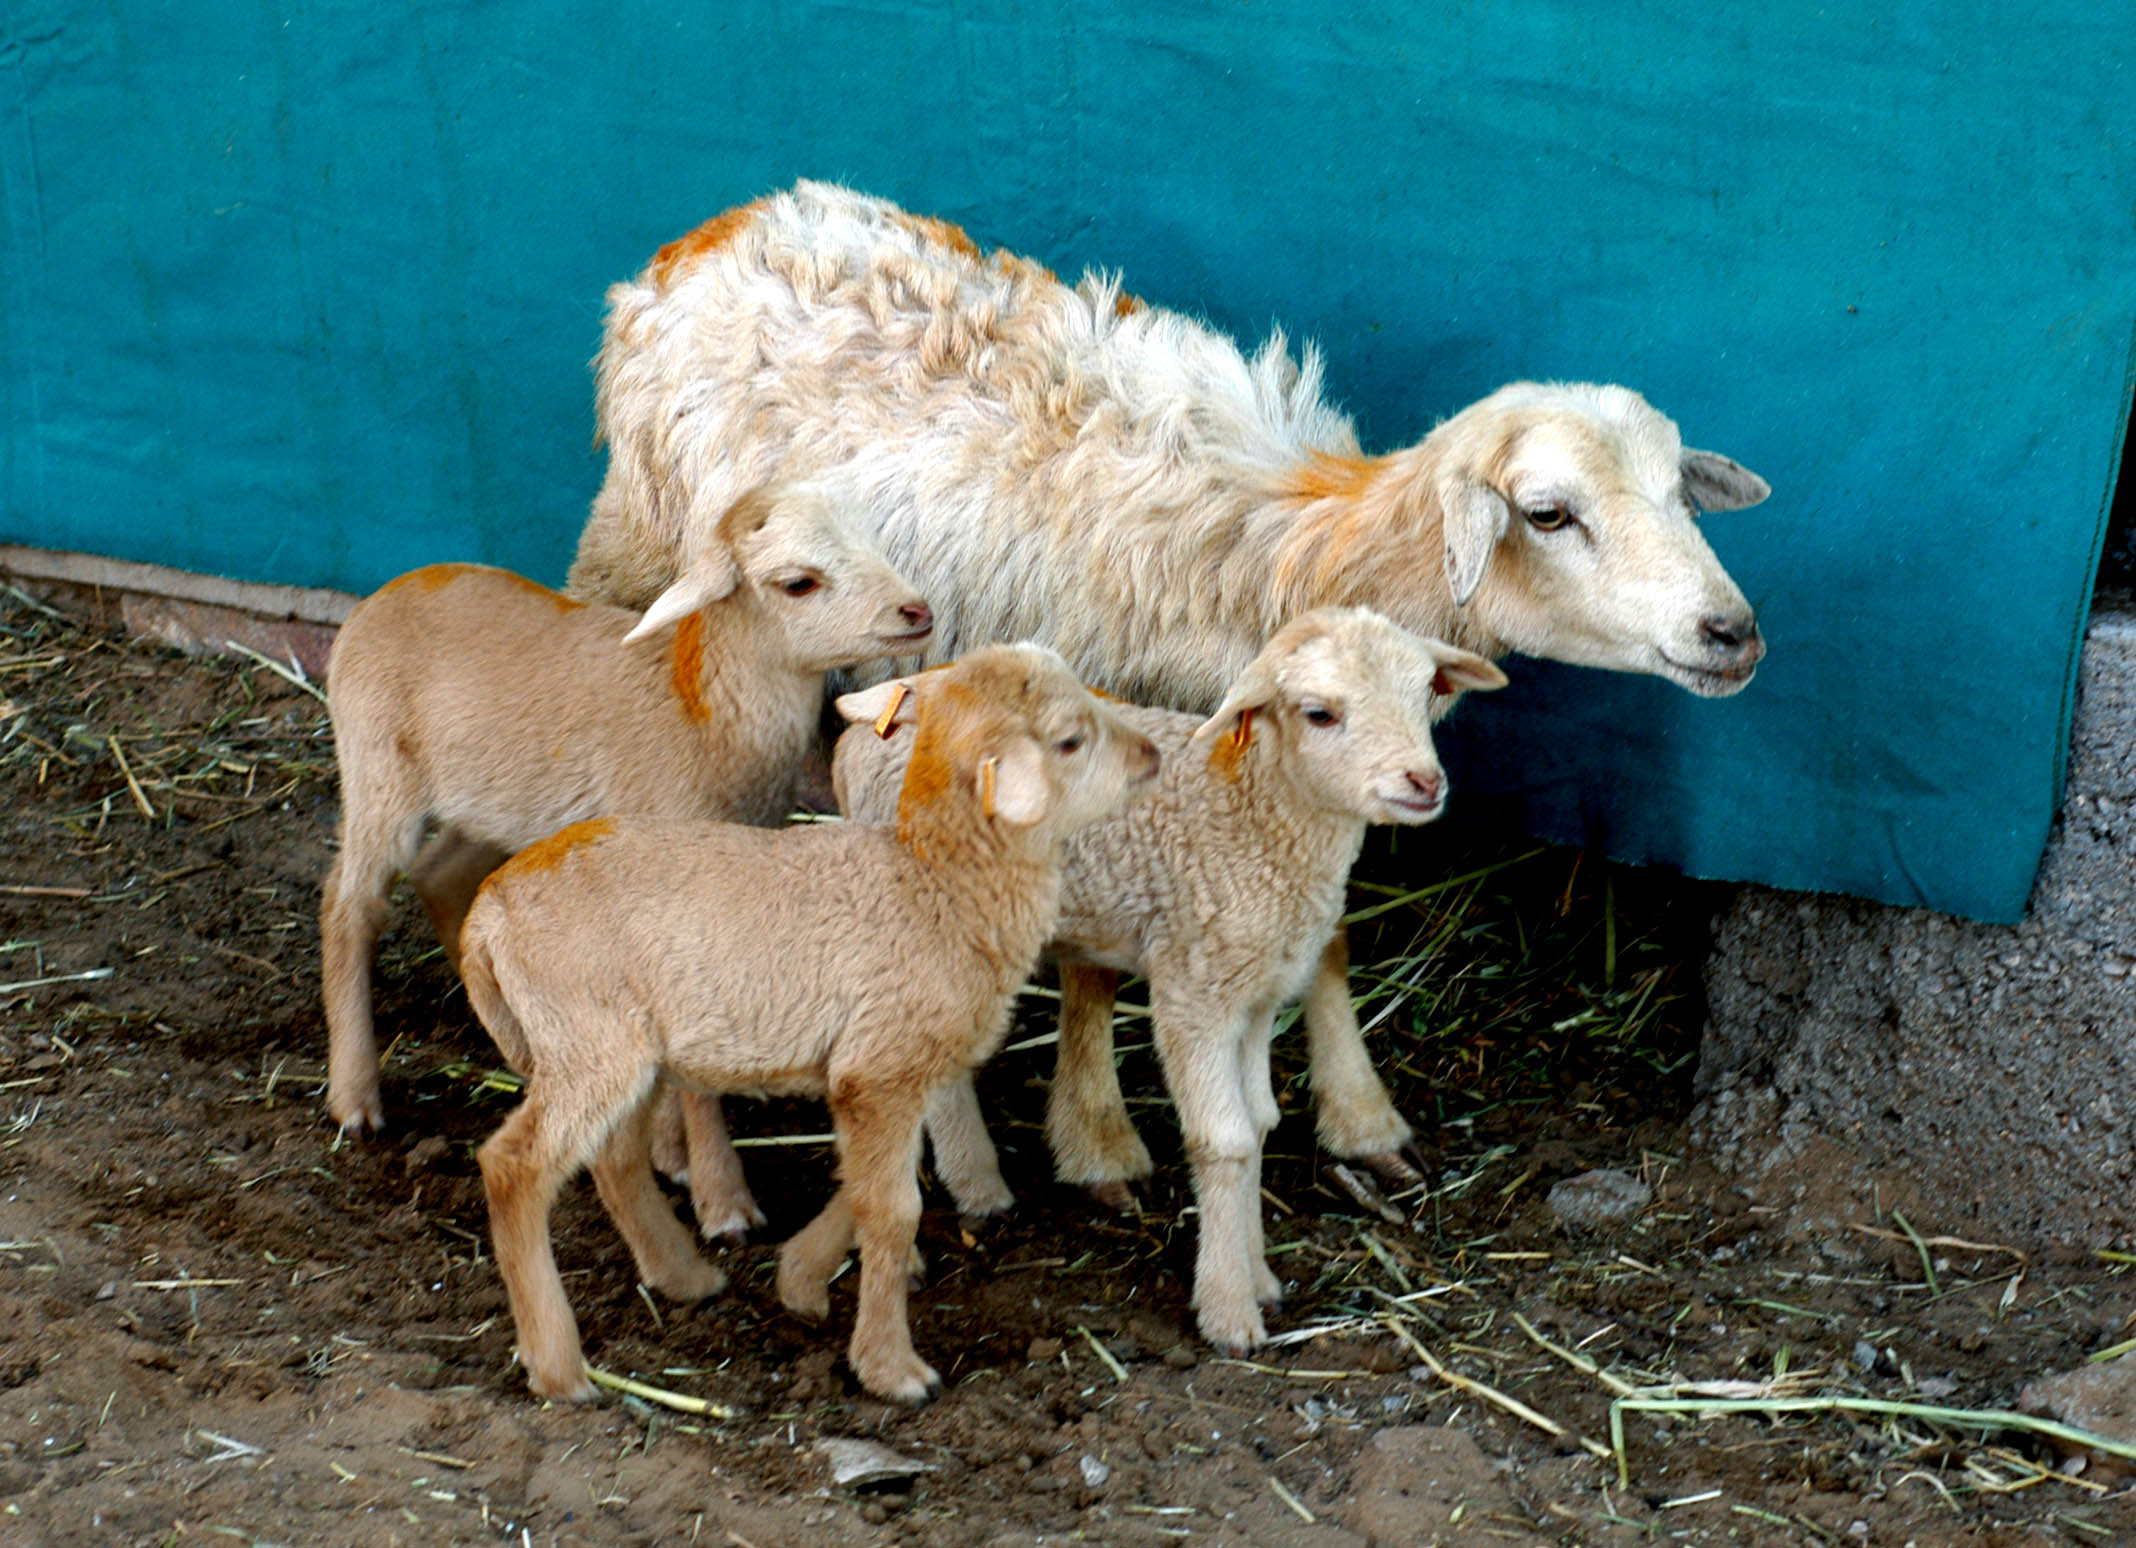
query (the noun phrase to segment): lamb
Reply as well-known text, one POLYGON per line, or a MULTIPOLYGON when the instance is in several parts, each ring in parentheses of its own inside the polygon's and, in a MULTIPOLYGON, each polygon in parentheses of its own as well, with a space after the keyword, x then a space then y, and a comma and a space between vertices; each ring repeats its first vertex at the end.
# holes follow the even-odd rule
MULTIPOLYGON (((820 491, 795 486, 746 492, 733 501, 689 566, 644 615, 578 602, 506 571, 470 564, 435 565, 401 576, 358 605, 340 631, 330 662, 329 696, 343 795, 340 853, 325 882, 321 913, 324 996, 329 1033, 329 1110, 345 1131, 384 1125, 368 975, 394 875, 405 867, 449 955, 457 959, 461 923, 478 883, 512 852, 581 819, 616 811, 777 824, 819 727, 826 669, 921 648, 933 624, 929 607, 820 491), (426 822, 440 830, 418 854, 426 822)), ((751 1200, 739 1219, 707 1219, 729 1230, 761 1218, 751 1200)), ((732 1198, 740 1175, 697 1179, 732 1198)), ((694 1116, 716 1126, 717 1108, 694 1116)))
MULTIPOLYGON (((574 595, 642 605, 697 551, 709 522, 736 490, 774 476, 815 477, 869 521, 886 551, 938 604, 933 661, 985 642, 1030 637, 1055 645, 1092 684, 1129 699, 1207 713, 1282 623, 1324 604, 1370 605, 1411 631, 1493 657, 1512 652, 1662 676, 1704 696, 1739 692, 1765 652, 1754 614, 1699 532, 1696 511, 1741 508, 1767 498, 1766 482, 1727 457, 1683 446, 1676 425, 1623 386, 1514 383, 1453 416, 1413 447, 1365 458, 1349 420, 1323 401, 1318 351, 1293 359, 1279 331, 1249 360, 1232 341, 1190 318, 1136 301, 1102 274, 1068 287, 1038 264, 1004 251, 985 256, 958 228, 833 185, 807 182, 722 215, 659 251, 638 278, 613 287, 597 370, 597 425, 611 458, 568 581, 574 595)), ((1323 1142, 1398 1177, 1411 1131, 1379 1085, 1355 1027, 1339 936, 1306 1003, 1323 1142)))
POLYGON ((590 1397, 576 1325, 554 1264, 547 1219, 559 1186, 586 1163, 647 1285, 686 1299, 712 1294, 724 1283, 659 1194, 647 1152, 652 1096, 663 1079, 703 1092, 826 1095, 839 1142, 841 1191, 781 1260, 780 1290, 797 1312, 823 1314, 827 1279, 851 1236, 860 1242, 859 1304, 848 1357, 865 1387, 889 1400, 918 1401, 940 1383, 910 1343, 905 1282, 920 1207, 916 1173, 922 1117, 931 1093, 989 1055, 1005 1033, 1009 1003, 1054 924, 1061 836, 1111 813, 1156 776, 1157 748, 1078 683, 1053 651, 1019 644, 979 651, 950 668, 840 699, 842 714, 911 728, 912 753, 892 825, 845 823, 776 831, 652 818, 602 818, 570 828, 518 855, 484 883, 465 922, 461 961, 471 1003, 508 1061, 527 1075, 526 1099, 479 1152, 496 1248, 532 1390, 550 1398, 590 1397))
MULTIPOLYGON (((1147 974, 1156 1049, 1178 1109, 1202 1215, 1194 1292, 1203 1335, 1227 1350, 1251 1349, 1265 1338, 1261 1304, 1275 1302, 1279 1286, 1263 1257, 1258 1199, 1261 1144, 1279 1116, 1267 1069, 1273 1013, 1306 988, 1342 913, 1347 876, 1369 822, 1424 823, 1440 815, 1447 788, 1431 742, 1429 708, 1467 689, 1497 689, 1506 679, 1493 664, 1466 651, 1414 637, 1367 609, 1317 609, 1279 630, 1208 720, 1163 710, 1125 708, 1121 716, 1159 744, 1164 768, 1154 795, 1066 843, 1061 914, 1047 952, 1061 964, 1060 1049, 1047 1120, 1060 1177, 1076 1183, 1110 1179, 1113 1153, 1129 1145, 1149 1164, 1121 1102, 1111 1054, 1111 1004, 1121 972, 1147 974)), ((928 1116, 938 1170, 961 1203, 982 1207, 1008 1196, 967 1077, 928 1116)), ((842 807, 852 819, 877 820, 892 802, 908 747, 857 725, 839 740, 832 768, 842 807)))

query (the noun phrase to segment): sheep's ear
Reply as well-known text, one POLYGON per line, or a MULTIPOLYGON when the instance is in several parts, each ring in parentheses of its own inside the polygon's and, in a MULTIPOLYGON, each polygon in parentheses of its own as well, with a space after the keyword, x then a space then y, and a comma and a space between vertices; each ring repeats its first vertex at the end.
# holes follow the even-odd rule
POLYGON ((1000 754, 983 759, 977 772, 977 790, 983 814, 1015 827, 1029 827, 1041 821, 1052 808, 1052 792, 1045 775, 1043 755, 1030 737, 1016 737, 1000 754))
POLYGON ((1192 733, 1192 745, 1205 745, 1224 735, 1234 738, 1241 752, 1250 744, 1253 734, 1253 718, 1276 698, 1279 690, 1273 670, 1257 661, 1234 685, 1220 707, 1192 733))
POLYGON ((685 573, 652 603, 639 622, 625 637, 625 644, 642 639, 731 594, 740 580, 740 571, 730 550, 722 543, 696 559, 685 573))
POLYGON ((912 723, 917 705, 910 683, 903 679, 891 679, 874 686, 839 696, 835 701, 835 709, 849 724, 870 724, 879 736, 887 736, 895 726, 912 723))
POLYGON ((1490 691, 1506 686, 1508 678, 1496 665, 1484 657, 1439 643, 1433 650, 1436 664, 1431 691, 1438 696, 1451 696, 1464 691, 1490 691))
POLYGON ((1487 484, 1461 480, 1444 502, 1445 566, 1451 597, 1456 606, 1466 605, 1474 595, 1497 546, 1509 530, 1510 510, 1504 499, 1487 484))
POLYGON ((1706 451, 1684 448, 1680 463, 1687 490, 1700 509, 1712 511, 1732 510, 1757 505, 1769 497, 1772 489, 1766 480, 1726 456, 1706 451))

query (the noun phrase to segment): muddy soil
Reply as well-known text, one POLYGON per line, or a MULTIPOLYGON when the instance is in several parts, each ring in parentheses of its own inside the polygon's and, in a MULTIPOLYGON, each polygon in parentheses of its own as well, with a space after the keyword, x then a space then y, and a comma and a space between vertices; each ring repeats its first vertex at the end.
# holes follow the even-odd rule
MULTIPOLYGON (((1634 1059, 1494 1100, 1491 1046, 1407 1058, 1395 1017, 1387 1071, 1405 1111, 1427 1117, 1428 1183, 1362 1203, 1315 1151, 1295 1061, 1267 1172, 1270 1248, 1290 1293, 1255 1361, 1224 1359, 1197 1339, 1184 1285, 1193 1247, 1175 1132, 1146 1053, 1129 1053, 1125 1076, 1160 1167, 1139 1216, 1114 1216, 1050 1182, 1039 1123, 1050 1049, 1005 1052, 981 1083, 1020 1207, 977 1232, 930 1190, 914 1338, 949 1381, 938 1401, 911 1412, 860 1395, 840 1362, 851 1275, 821 1329, 786 1317, 772 1293, 773 1244, 821 1203, 830 1169, 822 1143, 755 1143, 743 1152, 771 1228, 725 1256, 734 1283, 713 1302, 683 1308, 644 1295, 587 1185, 570 1189, 555 1222, 559 1257, 595 1365, 718 1405, 698 1415, 623 1397, 582 1409, 535 1402, 517 1372, 472 1152, 515 1100, 417 914, 404 904, 378 971, 391 1135, 345 1144, 325 1120, 314 909, 337 818, 331 749, 319 701, 268 670, 128 645, 10 599, 0 603, 0 1543, 864 1545, 1509 1543, 1980 1544, 2136 1542, 2136 1497, 2121 1478, 2010 1431, 1847 1414, 1627 1415, 1628 1487, 1607 1460, 1613 1387, 1734 1380, 1771 1392, 1896 1398, 1964 1409, 2012 1408, 2023 1383, 2125 1339, 2136 1292, 2122 1260, 2031 1261, 1993 1246, 1917 1245, 1867 1198, 1829 1198, 1815 1217, 1745 1198, 1683 1151, 1683 1084, 1634 1059), (1651 1201, 1617 1224, 1569 1226, 1545 1202, 1554 1184, 1602 1166, 1645 1180, 1651 1201), (873 1441, 913 1470, 840 1486, 824 1441, 873 1441)), ((759 1142, 821 1133, 823 1116, 805 1104, 733 1105, 736 1134, 759 1142)), ((1020 1039, 1043 1032, 1046 1000, 1034 997, 1020 1039)))

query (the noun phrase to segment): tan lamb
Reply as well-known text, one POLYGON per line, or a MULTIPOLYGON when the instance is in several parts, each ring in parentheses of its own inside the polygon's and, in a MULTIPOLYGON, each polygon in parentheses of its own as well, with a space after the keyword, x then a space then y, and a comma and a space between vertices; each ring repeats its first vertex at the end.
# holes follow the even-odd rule
MULTIPOLYGON (((643 614, 580 602, 506 571, 466 563, 430 566, 400 577, 358 605, 340 631, 329 663, 329 697, 343 800, 340 851, 323 888, 321 931, 331 1113, 345 1130, 380 1129, 384 1121, 371 999, 370 966, 395 875, 405 869, 450 957, 475 887, 510 854, 570 824, 599 814, 629 812, 775 825, 789 808, 795 779, 818 735, 827 669, 919 650, 933 626, 929 606, 829 500, 805 486, 747 492, 734 500, 689 568, 643 614)), ((707 1213, 712 1227, 734 1231, 762 1218, 749 1200, 739 1220, 707 1213)), ((733 1202, 740 1175, 695 1179, 733 1202)), ((716 1126, 716 1109, 695 1116, 716 1126)))
POLYGON ((940 1380, 912 1348, 906 1317, 906 1275, 920 1209, 916 1165, 929 1096, 993 1052, 1005 1032, 1010 1002, 1052 928, 1059 900, 1061 837, 1112 812, 1157 774, 1157 748, 1078 683, 1053 651, 1021 644, 977 652, 952 667, 841 699, 843 714, 911 728, 912 755, 891 824, 842 823, 777 831, 649 818, 605 818, 578 825, 518 855, 484 883, 465 922, 462 965, 471 1003, 508 1061, 528 1077, 524 1102, 479 1152, 497 1251, 533 1391, 556 1399, 590 1397, 577 1328, 554 1263, 548 1221, 559 1186, 586 1164, 647 1285, 686 1300, 719 1290, 725 1277, 702 1256, 652 1180, 648 1133, 656 1091, 664 1080, 700 1093, 827 1096, 839 1146, 841 1190, 781 1259, 780 1292, 804 1315, 827 1311, 826 1283, 852 1237, 862 1256, 850 1363, 867 1390, 899 1402, 923 1399, 940 1380))
MULTIPOLYGON (((1263 1254, 1258 1182, 1262 1142, 1279 1117, 1267 1060, 1274 1013, 1306 991, 1343 910, 1347 876, 1369 823, 1421 824, 1439 816, 1448 789, 1430 736, 1431 711, 1464 690, 1500 688, 1505 676, 1483 657, 1409 634, 1367 609, 1318 609, 1280 630, 1207 720, 1164 710, 1123 708, 1120 715, 1160 746, 1164 768, 1152 797, 1067 841, 1060 918, 1047 951, 1060 963, 1060 1041, 1047 1127, 1061 1179, 1088 1184, 1147 1174, 1151 1163, 1122 1103, 1112 1056, 1112 999, 1122 972, 1147 975, 1155 1046, 1179 1115, 1201 1214, 1194 1296, 1204 1337, 1228 1351, 1252 1348, 1266 1337, 1261 1306, 1275 1304, 1280 1287, 1263 1254)), ((938 1171, 964 1208, 996 1208, 1009 1198, 968 1077, 939 1099, 928 1120, 938 1171)), ((856 820, 877 820, 894 801, 910 740, 854 726, 839 741, 833 767, 842 807, 856 820)))
MULTIPOLYGON (((1292 356, 1280 332, 1253 355, 1193 318, 1138 302, 1101 274, 1069 287, 1037 263, 1002 250, 986 255, 957 227, 830 184, 805 182, 719 216, 658 252, 640 276, 612 288, 597 381, 597 422, 611 459, 569 579, 574 594, 640 606, 687 564, 734 493, 770 477, 815 477, 863 516, 892 558, 938 605, 933 661, 990 641, 1033 637, 1057 647, 1089 682, 1124 698, 1207 714, 1281 624, 1320 605, 1370 605, 1406 628, 1493 658, 1509 652, 1661 676, 1704 696, 1739 692, 1765 652, 1753 612, 1700 533, 1696 514, 1765 500, 1766 482, 1727 457, 1685 446, 1674 423, 1621 385, 1515 383, 1455 414, 1413 447, 1365 457, 1349 419, 1324 400, 1318 351, 1292 356)), ((1306 1007, 1323 1142, 1399 1178, 1411 1130, 1370 1071, 1347 995, 1345 945, 1338 935, 1306 1007)))

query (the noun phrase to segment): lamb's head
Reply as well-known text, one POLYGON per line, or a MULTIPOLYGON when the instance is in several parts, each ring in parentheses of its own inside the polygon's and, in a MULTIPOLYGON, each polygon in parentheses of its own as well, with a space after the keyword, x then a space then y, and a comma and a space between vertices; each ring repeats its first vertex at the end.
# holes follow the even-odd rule
POLYGON ((1222 707, 1195 731, 1194 741, 1209 746, 1212 768, 1237 771, 1259 737, 1268 739, 1267 762, 1320 809, 1379 823, 1413 824, 1431 821, 1443 810, 1447 785, 1430 733, 1435 709, 1465 690, 1502 688, 1506 676, 1488 660, 1438 641, 1419 638, 1367 608, 1322 608, 1304 615, 1279 630, 1231 688, 1222 707))
POLYGON ((1431 433, 1436 502, 1443 513, 1446 575, 1453 602, 1485 633, 1526 654, 1578 664, 1661 675, 1702 696, 1729 696, 1746 686, 1765 650, 1753 611, 1698 530, 1698 512, 1754 506, 1771 492, 1765 480, 1722 455, 1684 447, 1676 425, 1630 390, 1612 385, 1515 383, 1472 405, 1431 433))
POLYGON ((835 703, 843 717, 887 737, 910 725, 914 741, 899 800, 900 824, 950 803, 977 807, 982 826, 1050 841, 1114 813, 1153 783, 1158 769, 1158 749, 1080 682, 1057 653, 1040 645, 1022 643, 975 650, 951 664, 842 696, 835 703))
POLYGON ((719 519, 711 539, 683 573, 651 606, 626 638, 635 640, 713 604, 748 606, 769 621, 789 663, 805 672, 826 671, 887 656, 919 653, 933 628, 932 610, 837 504, 815 485, 764 486, 743 495, 719 519))

